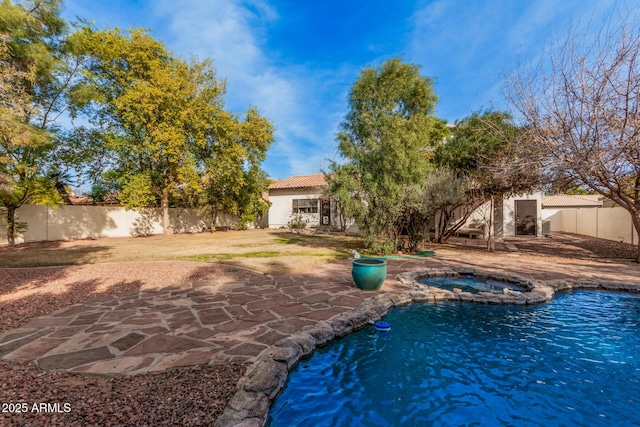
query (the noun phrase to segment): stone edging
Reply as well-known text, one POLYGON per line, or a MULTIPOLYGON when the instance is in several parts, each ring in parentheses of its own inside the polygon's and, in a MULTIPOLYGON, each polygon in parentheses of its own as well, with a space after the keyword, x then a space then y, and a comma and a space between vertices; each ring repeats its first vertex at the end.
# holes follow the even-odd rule
POLYGON ((551 300, 556 292, 582 289, 597 290, 640 292, 640 285, 623 284, 612 282, 600 282, 592 280, 530 280, 518 275, 496 273, 472 268, 455 267, 417 270, 400 274, 396 278, 399 283, 398 290, 377 294, 367 299, 354 310, 340 314, 327 321, 320 321, 314 326, 307 326, 302 330, 278 342, 252 364, 238 383, 237 390, 230 400, 222 415, 216 420, 215 427, 261 427, 265 425, 270 405, 283 389, 286 383, 289 371, 302 359, 311 356, 315 349, 381 319, 390 309, 418 302, 455 301, 494 304, 532 305, 545 303, 551 300), (472 274, 476 277, 508 282, 524 288, 528 290, 520 294, 504 294, 453 292, 417 283, 417 279, 424 277, 449 277, 472 274))

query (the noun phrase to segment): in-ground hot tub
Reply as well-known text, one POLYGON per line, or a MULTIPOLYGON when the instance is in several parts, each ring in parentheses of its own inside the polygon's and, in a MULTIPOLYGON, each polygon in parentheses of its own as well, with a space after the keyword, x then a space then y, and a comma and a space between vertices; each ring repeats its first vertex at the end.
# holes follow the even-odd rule
POLYGON ((461 275, 450 277, 426 277, 418 279, 419 283, 451 291, 458 289, 463 292, 467 292, 475 294, 481 292, 486 292, 496 294, 502 294, 526 292, 528 290, 516 284, 469 275, 461 275))

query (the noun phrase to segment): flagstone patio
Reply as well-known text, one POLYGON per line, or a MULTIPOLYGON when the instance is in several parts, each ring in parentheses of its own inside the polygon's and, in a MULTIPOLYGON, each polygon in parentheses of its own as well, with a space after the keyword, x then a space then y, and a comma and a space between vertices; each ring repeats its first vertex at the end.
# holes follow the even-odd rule
POLYGON ((350 276, 350 265, 347 261, 326 265, 308 274, 278 277, 265 276, 243 282, 206 282, 112 295, 67 307, 48 316, 35 319, 20 328, 8 331, 0 339, 0 353, 5 361, 32 361, 42 370, 56 370, 96 374, 140 374, 178 367, 219 362, 242 361, 253 362, 272 345, 288 336, 361 306, 366 300, 381 294, 402 291, 404 285, 395 280, 396 275, 409 270, 463 265, 493 271, 514 273, 535 279, 556 280, 581 278, 592 281, 640 284, 640 273, 636 265, 574 261, 561 264, 485 255, 474 252, 467 253, 440 251, 436 257, 420 259, 389 259, 388 277, 382 289, 376 292, 361 291, 355 287, 350 276))

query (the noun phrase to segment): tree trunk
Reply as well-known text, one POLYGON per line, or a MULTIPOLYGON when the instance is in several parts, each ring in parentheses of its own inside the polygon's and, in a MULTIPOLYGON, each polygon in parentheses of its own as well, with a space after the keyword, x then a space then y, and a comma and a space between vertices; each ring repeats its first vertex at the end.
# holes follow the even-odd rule
POLYGON ((218 216, 219 214, 217 206, 211 209, 211 230, 212 232, 216 230, 218 216))
POLYGON ((490 202, 489 215, 488 222, 487 227, 488 225, 487 244, 487 252, 495 252, 495 239, 493 231, 494 199, 494 195, 491 195, 490 202))
POLYGON ((169 209, 169 199, 168 194, 164 193, 161 198, 162 221, 163 229, 163 233, 165 236, 169 236, 173 234, 173 230, 172 230, 170 222, 169 209))
POLYGON ((640 264, 640 215, 633 213, 635 212, 630 212, 632 218, 632 222, 636 231, 638 234, 639 238, 637 243, 638 249, 637 249, 635 262, 640 264))
POLYGON ((15 247, 15 216, 16 208, 13 206, 8 206, 7 209, 7 239, 9 247, 15 247))
POLYGON ((438 219, 438 223, 436 226, 437 233, 437 237, 436 242, 439 244, 445 243, 444 234, 444 229, 446 222, 444 219, 445 213, 441 209, 440 214, 438 219))

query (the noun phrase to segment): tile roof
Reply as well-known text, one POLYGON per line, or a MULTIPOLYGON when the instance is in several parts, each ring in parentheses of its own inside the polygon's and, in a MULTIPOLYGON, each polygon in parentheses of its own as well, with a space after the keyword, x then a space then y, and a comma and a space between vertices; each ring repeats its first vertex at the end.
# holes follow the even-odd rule
POLYGON ((92 198, 88 196, 70 196, 68 197, 70 205, 92 205, 94 202, 93 198, 92 198))
POLYGON ((542 203, 544 207, 599 207, 604 206, 600 195, 555 195, 553 196, 546 196, 542 198, 542 203))
POLYGON ((326 182, 323 174, 316 174, 312 175, 293 176, 273 183, 269 186, 269 190, 276 189, 282 189, 305 188, 322 187, 326 186, 326 182))

